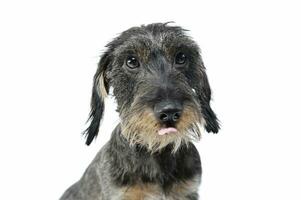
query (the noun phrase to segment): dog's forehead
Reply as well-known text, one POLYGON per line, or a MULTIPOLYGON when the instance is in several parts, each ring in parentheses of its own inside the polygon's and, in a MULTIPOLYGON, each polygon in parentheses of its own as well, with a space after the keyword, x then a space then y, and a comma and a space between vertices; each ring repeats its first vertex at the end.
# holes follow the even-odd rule
POLYGON ((180 27, 176 27, 163 25, 154 25, 148 26, 135 27, 121 33, 111 44, 114 48, 114 52, 115 56, 130 54, 135 54, 142 58, 147 58, 149 54, 153 51, 157 51, 165 53, 167 56, 174 53, 175 50, 181 46, 185 46, 188 48, 197 48, 197 46, 193 40, 185 34, 185 30, 180 27))

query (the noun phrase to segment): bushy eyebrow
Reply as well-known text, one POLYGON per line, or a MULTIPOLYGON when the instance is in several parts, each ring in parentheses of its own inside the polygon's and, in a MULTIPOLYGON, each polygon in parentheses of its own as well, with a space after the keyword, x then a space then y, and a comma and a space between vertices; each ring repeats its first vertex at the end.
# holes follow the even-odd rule
POLYGON ((136 56, 139 60, 143 62, 147 62, 151 53, 156 49, 161 49, 167 57, 168 59, 173 60, 175 55, 178 51, 182 51, 187 54, 191 55, 191 59, 199 55, 199 49, 196 43, 188 37, 183 35, 179 37, 175 37, 174 35, 163 35, 165 34, 155 36, 150 34, 140 34, 131 37, 124 41, 115 49, 113 53, 118 63, 122 63, 128 55, 136 56))
POLYGON ((150 52, 153 47, 153 43, 150 39, 146 37, 137 36, 131 38, 126 41, 124 41, 122 45, 118 46, 113 53, 117 59, 125 59, 126 56, 133 55, 137 56, 141 61, 141 59, 146 61, 148 56, 149 56, 150 52))

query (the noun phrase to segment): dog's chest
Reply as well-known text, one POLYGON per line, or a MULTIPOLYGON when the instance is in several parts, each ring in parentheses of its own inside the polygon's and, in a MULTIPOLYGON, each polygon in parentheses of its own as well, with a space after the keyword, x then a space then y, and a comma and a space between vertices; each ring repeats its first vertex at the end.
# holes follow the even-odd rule
POLYGON ((137 184, 133 186, 124 187, 120 188, 116 191, 115 196, 113 199, 124 200, 183 200, 188 199, 188 196, 193 193, 197 193, 198 188, 199 184, 199 177, 194 177, 193 179, 182 182, 176 183, 167 191, 169 192, 164 192, 160 186, 156 184, 137 184))
POLYGON ((111 191, 109 195, 114 195, 113 200, 175 200, 196 199, 188 197, 190 195, 196 194, 200 182, 201 174, 201 164, 199 155, 193 144, 189 144, 189 146, 184 146, 173 155, 168 148, 157 154, 150 154, 145 150, 126 152, 117 151, 115 147, 110 151, 114 152, 114 159, 108 158, 110 160, 109 165, 107 168, 114 186, 110 188, 111 191))

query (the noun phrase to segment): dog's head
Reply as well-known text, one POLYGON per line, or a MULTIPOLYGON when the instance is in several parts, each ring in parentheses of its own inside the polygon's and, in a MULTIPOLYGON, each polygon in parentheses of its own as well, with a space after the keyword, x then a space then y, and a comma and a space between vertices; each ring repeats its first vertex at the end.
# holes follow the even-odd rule
POLYGON ((107 45, 107 50, 102 56, 99 63, 97 71, 94 77, 94 83, 91 102, 90 125, 86 131, 87 139, 86 144, 90 144, 93 139, 97 136, 101 118, 102 118, 104 109, 104 99, 107 95, 111 86, 113 89, 113 94, 116 98, 118 107, 117 110, 120 114, 122 135, 133 145, 138 144, 146 147, 153 152, 158 151, 169 144, 173 145, 174 152, 183 142, 187 142, 192 139, 199 139, 200 135, 199 125, 204 126, 208 132, 218 133, 219 125, 215 114, 210 107, 211 91, 197 44, 189 37, 185 35, 185 30, 180 27, 160 23, 138 27, 134 27, 124 32, 107 45))

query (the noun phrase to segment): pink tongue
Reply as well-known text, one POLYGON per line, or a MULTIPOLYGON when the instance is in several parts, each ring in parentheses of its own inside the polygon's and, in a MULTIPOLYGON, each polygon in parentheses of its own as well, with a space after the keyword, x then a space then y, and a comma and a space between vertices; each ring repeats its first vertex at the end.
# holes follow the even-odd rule
POLYGON ((158 132, 159 135, 163 135, 171 133, 173 133, 177 132, 177 129, 172 127, 168 127, 170 128, 161 128, 158 132))

